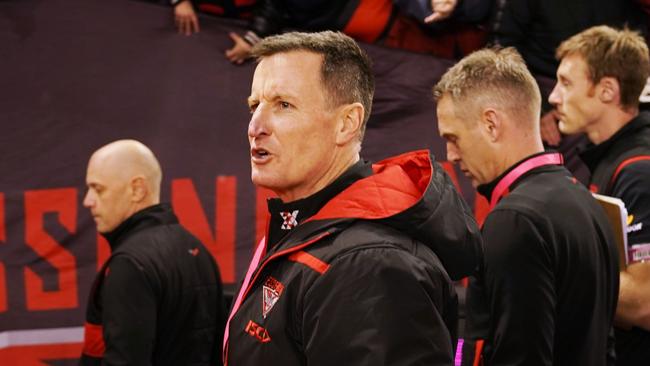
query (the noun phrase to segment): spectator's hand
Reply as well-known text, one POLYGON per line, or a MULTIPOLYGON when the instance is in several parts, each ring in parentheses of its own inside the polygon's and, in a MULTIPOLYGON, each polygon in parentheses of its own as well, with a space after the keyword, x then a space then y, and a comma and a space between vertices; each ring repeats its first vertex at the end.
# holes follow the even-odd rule
POLYGON ((457 4, 457 0, 431 0, 431 6, 433 13, 424 19, 424 23, 431 23, 443 20, 449 17, 453 12, 457 4))
POLYGON ((558 126, 558 116, 555 108, 542 116, 540 120, 540 130, 541 136, 543 141, 552 146, 558 146, 561 140, 561 135, 558 126))
POLYGON ((247 59, 251 56, 251 52, 252 46, 236 33, 230 31, 229 36, 234 41, 234 45, 231 49, 227 49, 225 54, 228 60, 236 64, 242 64, 247 59))
POLYGON ((174 8, 174 13, 175 23, 179 34, 184 34, 189 37, 192 33, 199 33, 199 23, 198 18, 190 0, 184 0, 178 4, 174 8))

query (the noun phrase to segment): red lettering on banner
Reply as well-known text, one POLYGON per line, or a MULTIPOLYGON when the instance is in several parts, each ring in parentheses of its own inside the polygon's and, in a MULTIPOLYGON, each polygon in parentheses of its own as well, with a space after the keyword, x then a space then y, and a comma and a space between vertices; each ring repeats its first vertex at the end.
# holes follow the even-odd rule
POLYGON ((255 225, 256 229, 255 242, 253 243, 253 247, 252 251, 253 253, 257 245, 266 234, 266 229, 268 214, 267 199, 273 197, 278 197, 272 191, 265 188, 260 187, 256 187, 255 225))
POLYGON ((4 361, 1 365, 39 366, 47 366, 52 364, 47 361, 56 360, 73 360, 78 359, 82 349, 82 343, 62 343, 58 344, 37 345, 17 346, 11 346, 6 348, 0 349, 0 360, 4 361))
POLYGON ((43 281, 40 276, 27 266, 24 270, 27 309, 31 311, 38 310, 48 310, 78 307, 76 258, 62 246, 44 230, 43 214, 50 212, 57 212, 61 224, 71 233, 76 232, 77 206, 77 190, 72 188, 30 191, 25 191, 25 242, 44 260, 51 264, 58 272, 58 290, 47 291, 43 289, 43 281))
POLYGON ((176 179, 172 181, 171 192, 171 197, 172 204, 181 224, 201 241, 216 259, 219 265, 223 283, 235 283, 235 244, 236 222, 236 176, 220 176, 216 178, 215 227, 215 236, 213 234, 191 179, 176 179))
MULTIPOLYGON (((0 313, 7 311, 8 307, 7 299, 7 295, 6 276, 4 263, 0 261, 0 313)), ((0 242, 4 243, 6 240, 5 217, 4 202, 4 193, 0 193, 0 242)))
POLYGON ((97 272, 101 269, 103 265, 110 256, 111 252, 110 246, 107 240, 99 233, 97 233, 97 242, 96 246, 97 254, 97 272))

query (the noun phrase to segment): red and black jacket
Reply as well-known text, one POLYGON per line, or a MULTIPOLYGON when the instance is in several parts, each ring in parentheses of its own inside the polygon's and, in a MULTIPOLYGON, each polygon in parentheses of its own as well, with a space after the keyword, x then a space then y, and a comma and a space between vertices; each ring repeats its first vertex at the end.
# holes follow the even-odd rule
POLYGON ((96 277, 89 296, 86 320, 84 345, 79 365, 128 365, 211 366, 221 364, 220 353, 215 351, 221 342, 226 313, 223 305, 221 282, 218 269, 211 255, 199 241, 181 226, 169 205, 162 204, 149 207, 136 213, 110 233, 105 235, 111 246, 112 254, 96 277))
MULTIPOLYGON (((611 138, 598 145, 592 145, 580 155, 592 173, 590 188, 594 191, 603 194, 620 198, 625 203, 628 213, 628 245, 629 249, 628 258, 631 263, 643 260, 650 250, 650 113, 642 111, 639 115, 614 134, 611 138)), ((628 331, 616 329, 616 343, 617 365, 641 365, 650 363, 650 332, 639 328, 634 328, 628 331)))
MULTIPOLYGON (((452 365, 457 318, 457 300, 451 279, 467 275, 475 269, 480 236, 472 214, 441 167, 434 162, 426 150, 398 156, 364 168, 367 172, 330 198, 316 214, 302 220, 273 246, 269 248, 252 275, 249 285, 243 289, 243 300, 232 316, 224 355, 227 363, 234 366, 251 365, 452 365)), ((285 214, 285 224, 291 225, 290 217, 285 214)))

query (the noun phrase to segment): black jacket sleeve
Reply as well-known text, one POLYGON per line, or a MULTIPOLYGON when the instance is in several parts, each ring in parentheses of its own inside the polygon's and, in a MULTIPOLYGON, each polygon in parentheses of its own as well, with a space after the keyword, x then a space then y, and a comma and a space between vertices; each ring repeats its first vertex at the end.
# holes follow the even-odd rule
POLYGON ((641 244, 650 243, 650 160, 642 160, 629 165, 622 169, 616 180, 613 190, 613 195, 620 198, 625 203, 628 214, 631 219, 628 223, 628 245, 641 244))
POLYGON ((449 280, 443 272, 413 257, 405 251, 392 248, 373 248, 359 250, 345 254, 332 262, 329 270, 316 280, 305 296, 301 322, 303 345, 308 364, 312 366, 351 365, 363 366, 386 365, 453 365, 453 345, 455 341, 445 323, 445 314, 456 310, 456 298, 449 280))
POLYGON ((253 10, 253 18, 252 18, 248 29, 253 32, 259 37, 263 38, 272 35, 277 34, 286 26, 286 13, 283 2, 275 0, 258 0, 253 10))
POLYGON ((151 365, 151 357, 154 345, 156 330, 156 316, 157 312, 155 290, 143 273, 134 262, 124 256, 117 256, 112 259, 105 278, 101 294, 101 301, 103 309, 103 334, 106 348, 102 365, 110 366, 125 365, 151 365))
POLYGON ((528 0, 507 0, 503 1, 496 1, 493 13, 492 26, 492 42, 504 47, 514 47, 521 51, 525 42, 527 41, 527 30, 532 21, 533 14, 528 0))
POLYGON ((519 213, 508 210, 496 210, 491 213, 484 225, 484 278, 487 304, 491 317, 492 335, 489 343, 492 349, 487 349, 490 365, 552 365, 555 323, 556 296, 554 286, 555 279, 551 251, 535 226, 528 218, 519 213))

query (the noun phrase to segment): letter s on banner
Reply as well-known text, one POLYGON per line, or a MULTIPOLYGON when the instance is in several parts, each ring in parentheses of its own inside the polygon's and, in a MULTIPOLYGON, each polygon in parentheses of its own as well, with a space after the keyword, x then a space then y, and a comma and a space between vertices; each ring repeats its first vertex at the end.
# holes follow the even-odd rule
POLYGON ((29 267, 24 267, 27 309, 31 311, 76 308, 78 304, 78 294, 76 260, 74 256, 45 231, 43 217, 45 213, 54 212, 58 213, 59 223, 72 234, 76 232, 77 208, 77 188, 61 188, 57 189, 34 190, 25 192, 25 242, 30 247, 43 259, 56 269, 58 276, 57 280, 58 290, 44 290, 42 277, 29 267))

